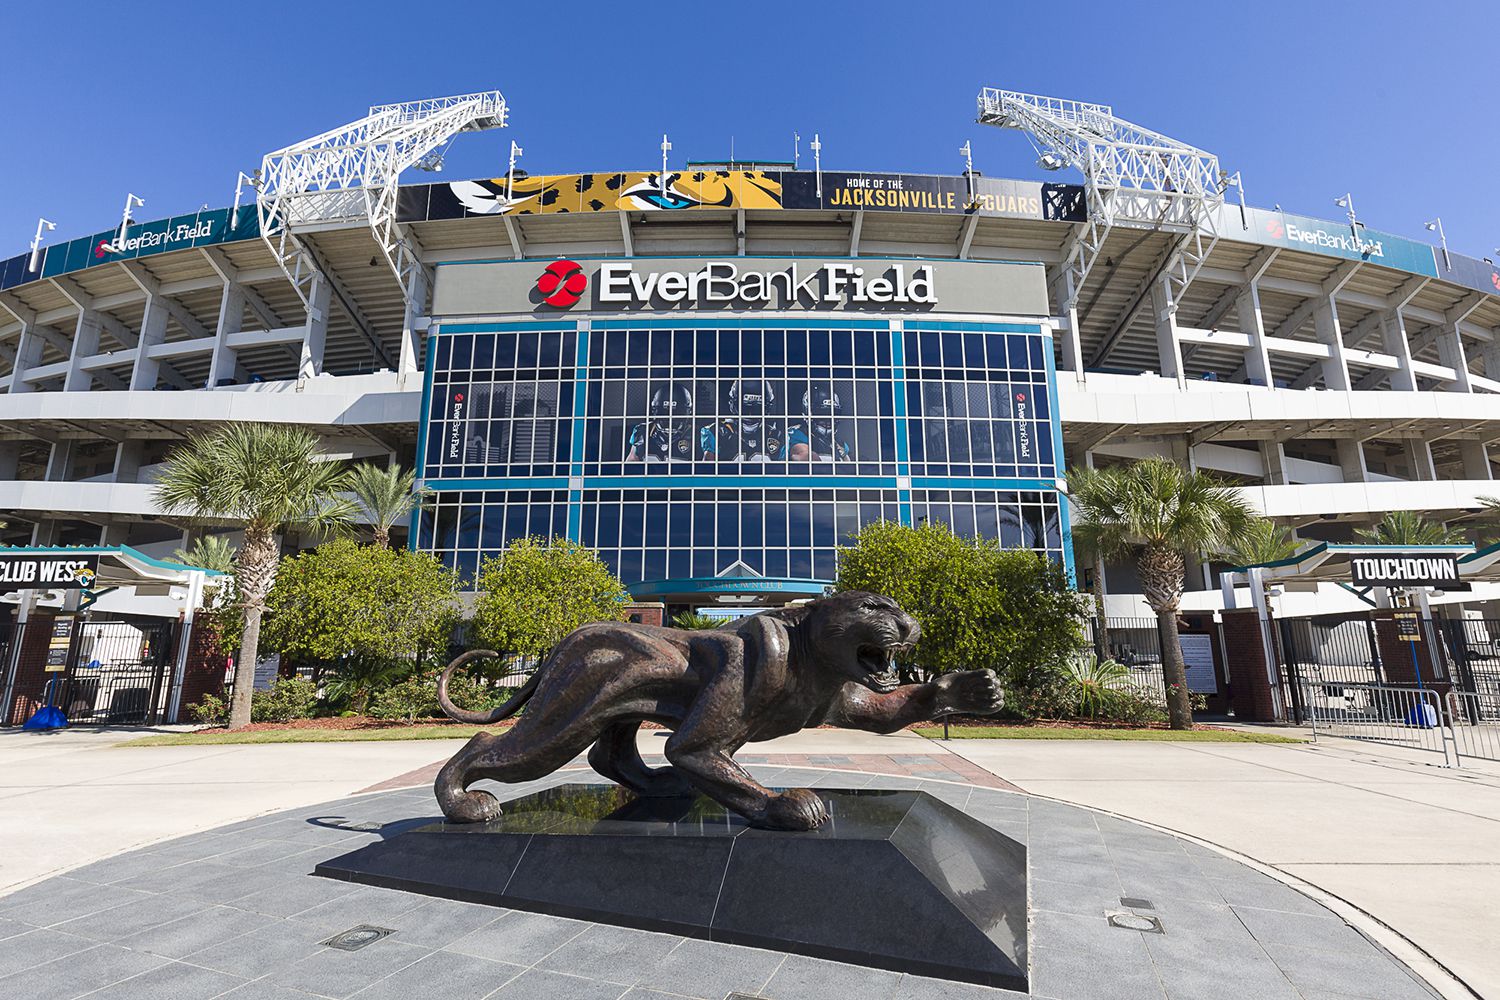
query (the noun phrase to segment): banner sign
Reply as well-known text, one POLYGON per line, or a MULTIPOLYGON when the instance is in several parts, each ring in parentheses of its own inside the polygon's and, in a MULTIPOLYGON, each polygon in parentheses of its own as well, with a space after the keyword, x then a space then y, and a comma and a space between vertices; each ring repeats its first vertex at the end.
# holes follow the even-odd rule
POLYGON ((255 204, 240 206, 237 212, 227 208, 210 210, 128 226, 122 245, 118 228, 44 248, 35 271, 28 270, 31 255, 27 253, 0 262, 0 289, 116 261, 134 259, 181 249, 259 237, 259 224, 255 204))
POLYGON ((91 589, 97 577, 99 561, 99 555, 79 556, 64 554, 48 555, 0 553, 0 593, 32 589, 91 589))
POLYGON ((1460 583, 1456 555, 1435 555, 1416 553, 1402 554, 1396 553, 1388 555, 1351 557, 1350 561, 1353 583, 1362 586, 1426 587, 1446 588, 1457 587, 1460 583))
POLYGON ((1450 252, 1446 260, 1440 248, 1433 248, 1438 277, 1462 286, 1494 295, 1500 294, 1500 268, 1487 260, 1481 260, 1450 252))
POLYGON ((1044 270, 1040 265, 1023 263, 896 260, 873 258, 730 258, 611 258, 587 260, 456 262, 437 266, 432 311, 434 316, 479 316, 521 313, 560 317, 573 308, 605 312, 715 310, 950 312, 1043 316, 1048 312, 1044 270))
POLYGON ((1395 235, 1361 227, 1356 234, 1349 225, 1271 210, 1248 208, 1242 225, 1239 206, 1226 206, 1220 212, 1220 232, 1223 237, 1323 254, 1350 260, 1358 260, 1432 277, 1438 277, 1432 246, 1395 235))
POLYGON ((68 654, 70 649, 74 619, 73 615, 59 615, 53 619, 44 668, 44 672, 62 672, 66 670, 68 654))
POLYGON ((667 173, 664 184, 660 172, 636 172, 541 175, 516 179, 507 190, 506 178, 403 187, 398 199, 398 220, 408 222, 509 214, 519 215, 610 212, 665 212, 691 210, 862 210, 943 214, 1081 222, 1085 217, 1084 190, 1080 186, 975 177, 972 203, 966 177, 824 171, 821 175, 804 171, 721 170, 667 173))

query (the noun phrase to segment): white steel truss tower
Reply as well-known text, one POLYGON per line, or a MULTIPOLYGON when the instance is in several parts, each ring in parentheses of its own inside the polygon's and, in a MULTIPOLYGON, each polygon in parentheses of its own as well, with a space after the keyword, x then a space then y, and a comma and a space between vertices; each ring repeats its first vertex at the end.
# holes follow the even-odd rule
POLYGON ((403 171, 418 165, 459 133, 505 127, 508 105, 498 90, 479 93, 372 107, 364 118, 265 155, 259 174, 257 206, 262 236, 310 314, 314 308, 310 288, 320 270, 314 255, 297 234, 315 224, 366 218, 385 259, 401 287, 409 316, 423 310, 427 282, 414 241, 397 222, 398 180, 403 171))
POLYGON ((1127 324, 1154 283, 1164 277, 1169 289, 1169 308, 1175 311, 1183 290, 1191 283, 1219 239, 1220 213, 1228 180, 1215 155, 1117 117, 1110 106, 986 88, 978 96, 978 123, 1024 131, 1041 157, 1039 164, 1051 170, 1070 165, 1084 175, 1087 217, 1065 253, 1063 272, 1068 281, 1059 298, 1070 312, 1113 226, 1156 229, 1180 234, 1172 249, 1120 323, 1127 324))

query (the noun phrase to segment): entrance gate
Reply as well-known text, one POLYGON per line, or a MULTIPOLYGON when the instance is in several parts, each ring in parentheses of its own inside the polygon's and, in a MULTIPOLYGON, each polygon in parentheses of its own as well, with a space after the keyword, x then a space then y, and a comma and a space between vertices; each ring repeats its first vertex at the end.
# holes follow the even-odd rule
POLYGON ((73 645, 58 700, 71 724, 154 724, 164 717, 177 635, 176 621, 87 621, 74 624, 73 645))

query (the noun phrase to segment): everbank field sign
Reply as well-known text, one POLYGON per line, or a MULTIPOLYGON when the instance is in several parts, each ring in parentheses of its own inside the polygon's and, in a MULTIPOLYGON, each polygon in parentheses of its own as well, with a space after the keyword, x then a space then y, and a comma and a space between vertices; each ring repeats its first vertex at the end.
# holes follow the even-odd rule
POLYGON ((910 313, 945 312, 1038 317, 1048 314, 1043 266, 1031 263, 865 258, 628 258, 502 262, 460 262, 438 265, 432 314, 442 317, 524 314, 561 317, 580 312, 683 312, 692 310, 910 313))

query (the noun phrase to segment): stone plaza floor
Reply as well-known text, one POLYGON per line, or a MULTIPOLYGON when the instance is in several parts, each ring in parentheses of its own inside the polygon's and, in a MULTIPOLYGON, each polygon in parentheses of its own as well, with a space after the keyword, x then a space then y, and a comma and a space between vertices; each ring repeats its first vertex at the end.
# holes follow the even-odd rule
MULTIPOLYGON (((395 787, 257 817, 106 858, 0 897, 0 997, 162 1000, 181 998, 419 998, 521 1000, 723 1000, 733 992, 769 1000, 954 1000, 1019 994, 797 956, 350 884, 311 876, 316 863, 439 817, 424 773, 415 772, 395 787), (320 943, 361 924, 395 931, 357 952, 336 951, 320 943)), ((1207 847, 1117 817, 964 779, 963 771, 934 766, 936 777, 876 772, 921 770, 910 763, 857 771, 857 756, 791 768, 774 756, 750 768, 768 786, 924 789, 1028 846, 1031 929, 1031 995, 1052 1000, 1373 998, 1400 1000, 1435 997, 1407 968, 1336 915, 1294 889, 1207 847), (1155 917, 1162 933, 1110 926, 1108 911, 1155 917)), ((540 782, 492 789, 508 800, 556 783, 600 780, 585 768, 571 768, 540 782)))

